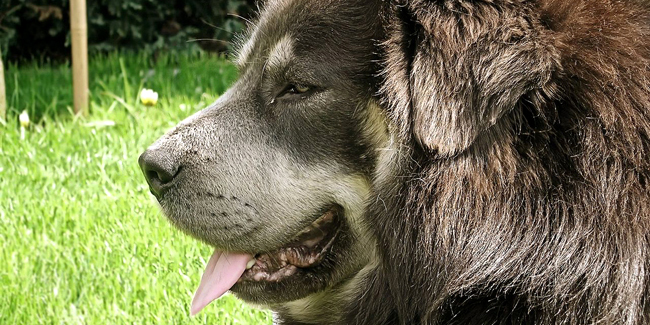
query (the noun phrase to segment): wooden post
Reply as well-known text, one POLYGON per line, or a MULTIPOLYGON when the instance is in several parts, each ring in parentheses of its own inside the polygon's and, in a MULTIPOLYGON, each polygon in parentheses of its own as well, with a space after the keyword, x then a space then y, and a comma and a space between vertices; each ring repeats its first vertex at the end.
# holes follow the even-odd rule
POLYGON ((71 0, 70 4, 72 48, 72 56, 74 99, 74 110, 76 115, 87 115, 89 104, 88 50, 87 27, 87 23, 86 0, 71 0))
POLYGON ((1 51, 0 52, 0 120, 5 120, 5 122, 7 118, 6 115, 7 108, 6 99, 6 90, 5 83, 4 70, 1 51))

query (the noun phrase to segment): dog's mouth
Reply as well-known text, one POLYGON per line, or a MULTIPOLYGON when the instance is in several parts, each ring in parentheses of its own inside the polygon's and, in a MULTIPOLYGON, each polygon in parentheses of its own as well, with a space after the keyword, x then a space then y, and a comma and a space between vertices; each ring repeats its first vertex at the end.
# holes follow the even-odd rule
POLYGON ((232 253, 215 250, 207 265, 199 286, 192 302, 191 314, 196 314, 211 302, 218 298, 231 288, 236 283, 244 284, 249 283, 278 282, 293 276, 300 270, 308 271, 308 269, 320 265, 336 238, 341 228, 341 207, 332 207, 306 228, 301 231, 287 244, 275 250, 254 255, 243 253, 232 253))
POLYGON ((337 235, 340 228, 339 212, 337 208, 331 208, 309 226, 296 235, 290 243, 274 251, 258 254, 247 263, 247 268, 237 282, 258 282, 262 281, 277 282, 282 280, 295 274, 299 268, 309 268, 320 264, 337 235))

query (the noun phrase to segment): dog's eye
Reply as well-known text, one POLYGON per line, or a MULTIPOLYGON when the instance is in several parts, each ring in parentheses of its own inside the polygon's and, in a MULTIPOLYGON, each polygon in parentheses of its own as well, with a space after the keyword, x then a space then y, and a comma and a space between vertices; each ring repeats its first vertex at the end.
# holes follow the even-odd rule
POLYGON ((293 93, 302 94, 300 93, 305 93, 311 89, 310 87, 298 84, 297 85, 293 85, 290 89, 290 92, 293 93))
POLYGON ((278 98, 290 95, 294 95, 303 94, 308 92, 312 89, 311 87, 300 84, 289 84, 278 96, 278 98))

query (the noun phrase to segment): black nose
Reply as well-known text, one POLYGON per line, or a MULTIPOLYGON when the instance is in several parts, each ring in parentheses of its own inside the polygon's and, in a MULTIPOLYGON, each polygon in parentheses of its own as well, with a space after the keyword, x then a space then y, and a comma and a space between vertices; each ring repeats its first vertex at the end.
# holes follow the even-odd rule
POLYGON ((165 190, 169 188, 169 185, 177 174, 179 169, 178 165, 171 156, 162 150, 148 149, 139 158, 139 164, 149 185, 152 192, 155 196, 159 196, 163 194, 165 190))

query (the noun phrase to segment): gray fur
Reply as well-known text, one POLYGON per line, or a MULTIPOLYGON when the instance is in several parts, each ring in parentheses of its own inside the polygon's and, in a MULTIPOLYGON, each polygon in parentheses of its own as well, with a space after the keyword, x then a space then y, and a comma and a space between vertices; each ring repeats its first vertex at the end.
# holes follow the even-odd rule
POLYGON ((277 322, 287 324, 647 324, 650 320, 650 158, 650 9, 647 2, 631 0, 531 0, 414 0, 410 1, 268 0, 237 60, 242 77, 216 104, 190 119, 159 141, 153 149, 169 151, 168 163, 183 166, 172 187, 160 200, 171 221, 186 232, 218 248, 251 252, 276 248, 314 219, 325 205, 339 204, 347 210, 344 232, 320 267, 305 271, 294 282, 233 291, 243 299, 270 307, 278 312, 277 322), (290 83, 312 86, 313 91, 288 98, 277 95, 290 83))
POLYGON ((332 205, 343 207, 344 217, 341 233, 323 261, 317 267, 301 269, 291 280, 276 282, 238 283, 231 289, 237 296, 256 305, 271 308, 278 312, 278 322, 314 321, 314 315, 327 311, 331 319, 322 322, 335 324, 341 321, 343 308, 352 297, 351 286, 359 271, 375 258, 374 241, 360 219, 369 201, 375 161, 379 154, 375 149, 388 139, 385 116, 372 99, 374 72, 374 42, 368 34, 379 30, 345 20, 348 16, 366 14, 369 7, 336 1, 303 2, 276 1, 267 3, 236 60, 240 70, 240 79, 211 106, 189 118, 154 143, 140 159, 144 162, 155 158, 175 177, 157 193, 162 210, 173 224, 190 235, 221 250, 255 254, 274 250, 286 244, 332 205), (293 84, 310 86, 310 92, 303 94, 285 94, 284 89, 293 84), (323 43, 321 35, 335 28, 347 27, 323 43), (352 55, 333 62, 331 58, 339 54, 341 49, 348 49, 352 55), (349 39, 341 36, 355 33, 359 39, 349 39), (334 13, 347 13, 338 19, 334 13))

